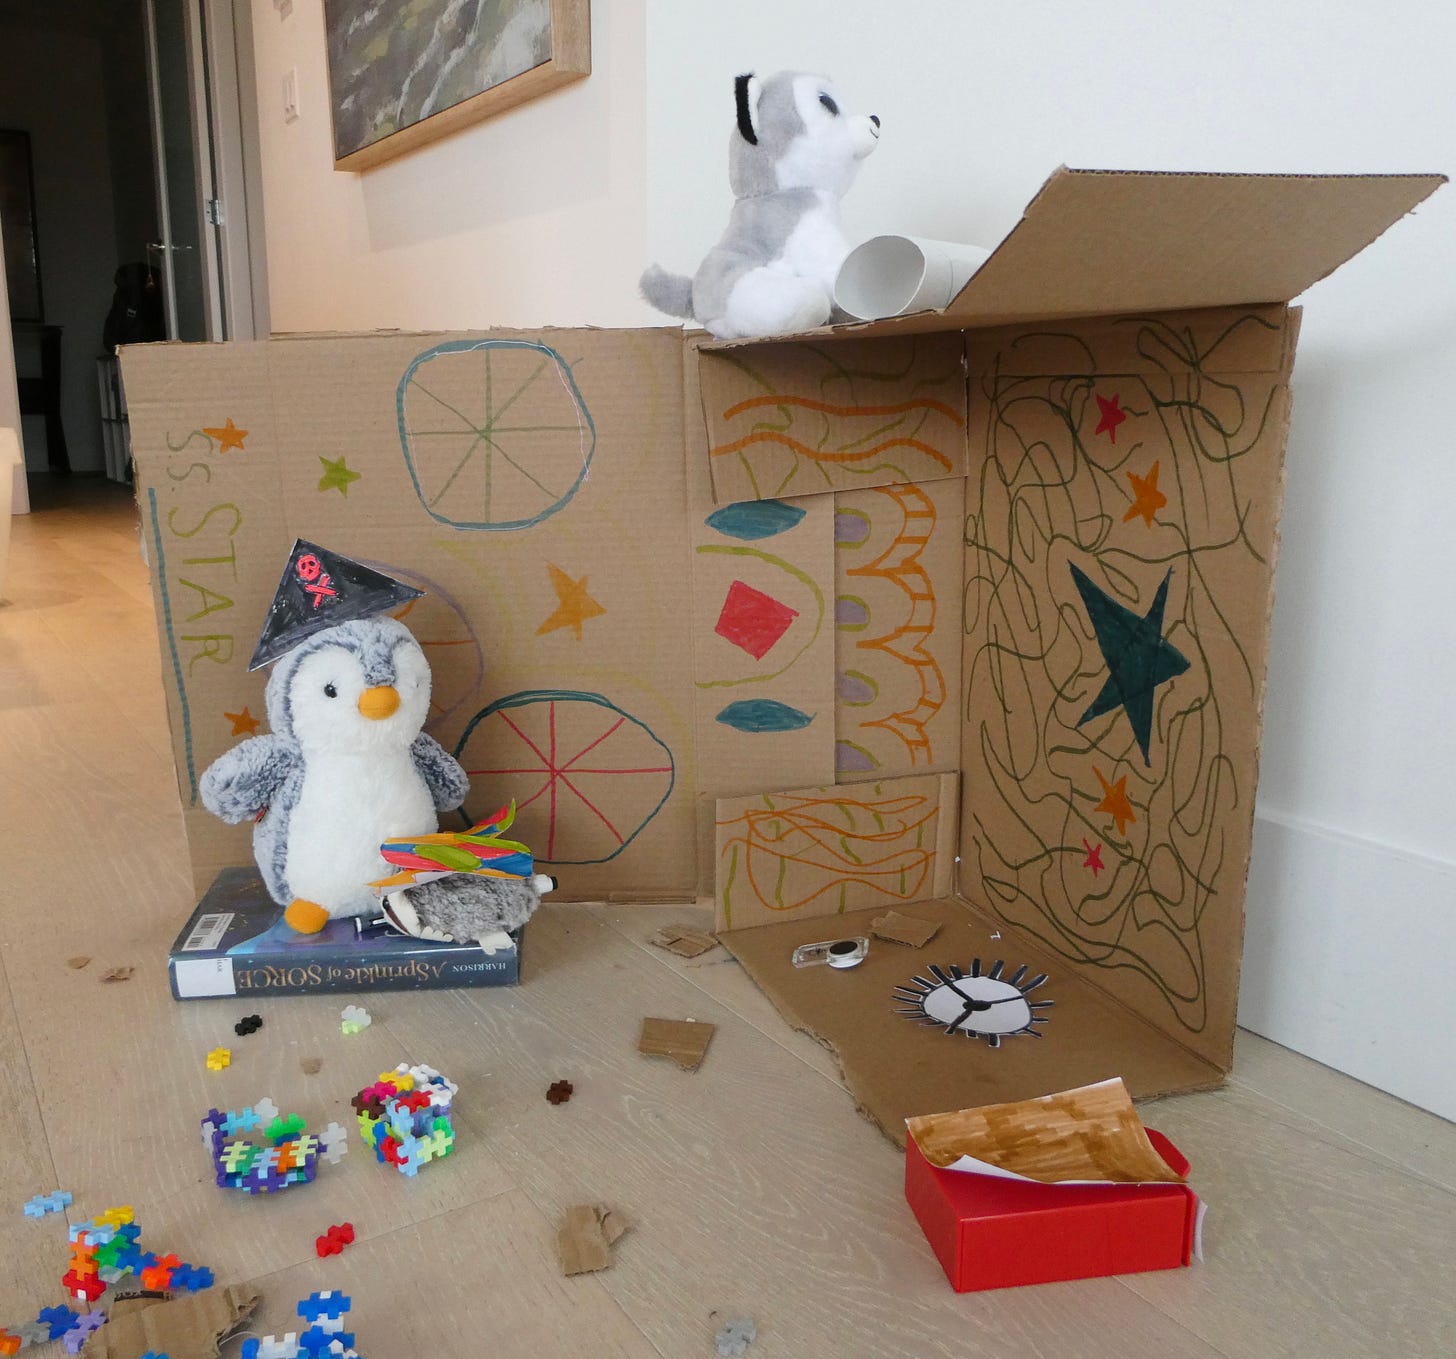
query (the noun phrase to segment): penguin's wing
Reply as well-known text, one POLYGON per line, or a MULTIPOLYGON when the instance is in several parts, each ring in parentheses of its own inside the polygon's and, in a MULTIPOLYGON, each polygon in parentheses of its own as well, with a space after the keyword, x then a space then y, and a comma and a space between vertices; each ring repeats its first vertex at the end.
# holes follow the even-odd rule
POLYGON ((209 811, 230 824, 253 819, 270 805, 291 773, 303 765, 302 749, 290 738, 271 734, 250 738, 228 751, 210 765, 199 780, 199 796, 209 811))
POLYGON ((437 811, 448 811, 462 806, 469 789, 469 779, 463 768, 440 744, 422 731, 412 743, 411 753, 414 764, 430 792, 437 811))

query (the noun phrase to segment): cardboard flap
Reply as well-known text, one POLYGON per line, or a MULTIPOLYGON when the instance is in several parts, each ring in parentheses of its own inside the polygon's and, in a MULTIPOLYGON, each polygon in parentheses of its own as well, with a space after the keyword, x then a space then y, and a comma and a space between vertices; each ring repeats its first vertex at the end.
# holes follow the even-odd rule
POLYGON ((1008 316, 1066 316, 1183 309, 1291 300, 1364 248, 1445 182, 1440 175, 1267 175, 1123 172, 1062 169, 1052 174, 1017 226, 946 310, 946 318, 973 325, 1008 316))
POLYGON ((945 310, 819 331, 847 338, 940 331, 1054 318, 1167 311, 1289 301, 1355 255, 1447 181, 1444 175, 1277 175, 1086 170, 1061 167, 1049 177, 1016 226, 945 310))

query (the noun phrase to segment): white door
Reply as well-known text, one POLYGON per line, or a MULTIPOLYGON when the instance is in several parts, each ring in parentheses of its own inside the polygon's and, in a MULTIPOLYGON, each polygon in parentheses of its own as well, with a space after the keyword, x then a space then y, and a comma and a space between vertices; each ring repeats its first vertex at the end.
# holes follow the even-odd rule
POLYGON ((153 261, 163 278, 168 339, 193 341, 253 338, 267 334, 266 301, 262 273, 261 195, 258 188, 256 111, 252 74, 250 5, 224 0, 145 0, 153 146, 157 172, 158 240, 151 245, 153 261))

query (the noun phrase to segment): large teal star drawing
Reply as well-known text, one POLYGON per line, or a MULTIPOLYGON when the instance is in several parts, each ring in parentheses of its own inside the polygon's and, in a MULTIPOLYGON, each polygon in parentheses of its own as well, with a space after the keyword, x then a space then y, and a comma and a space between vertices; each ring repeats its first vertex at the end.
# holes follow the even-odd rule
POLYGON ((325 470, 318 484, 318 490, 337 489, 347 497, 349 484, 359 479, 363 475, 348 468, 345 457, 332 461, 320 455, 319 459, 325 470))
POLYGON ((1072 575, 1089 617, 1110 676, 1078 722, 1079 726, 1095 717, 1123 707, 1146 764, 1151 764, 1149 752, 1155 688, 1189 669, 1189 661, 1161 634, 1172 569, 1163 578, 1147 615, 1140 616, 1117 602, 1092 582, 1075 564, 1071 564, 1072 575))

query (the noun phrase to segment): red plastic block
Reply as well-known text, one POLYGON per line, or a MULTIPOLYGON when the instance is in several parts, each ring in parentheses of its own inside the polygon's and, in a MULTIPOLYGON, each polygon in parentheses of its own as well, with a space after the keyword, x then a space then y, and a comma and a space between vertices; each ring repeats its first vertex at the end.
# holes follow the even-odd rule
MULTIPOLYGON (((1128 1185, 1049 1185, 935 1168, 926 1161, 911 1137, 906 1146, 905 1195, 954 1289, 959 1292, 1176 1268, 1191 1262, 1198 1198, 1186 1184, 1128 1185)), ((1157 1151, 1178 1173, 1187 1174, 1188 1162, 1166 1138, 1149 1128, 1148 1135, 1157 1151)))

